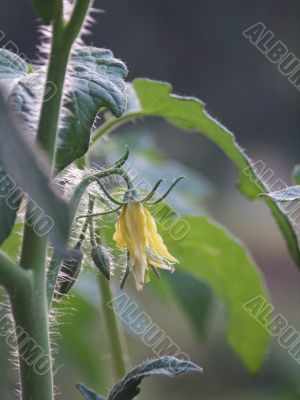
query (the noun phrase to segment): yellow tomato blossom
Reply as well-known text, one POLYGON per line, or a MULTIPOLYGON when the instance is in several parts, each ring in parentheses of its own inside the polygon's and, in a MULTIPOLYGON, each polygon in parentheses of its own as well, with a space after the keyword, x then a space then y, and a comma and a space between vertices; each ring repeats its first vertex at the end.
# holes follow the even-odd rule
POLYGON ((137 290, 141 290, 144 283, 148 281, 149 266, 156 268, 161 268, 173 271, 173 264, 178 262, 168 251, 163 241, 162 237, 158 234, 156 224, 148 209, 144 206, 142 202, 136 201, 130 201, 123 206, 118 220, 116 224, 116 230, 113 237, 116 243, 119 248, 127 248, 129 252, 130 262, 131 268, 135 278, 137 290))

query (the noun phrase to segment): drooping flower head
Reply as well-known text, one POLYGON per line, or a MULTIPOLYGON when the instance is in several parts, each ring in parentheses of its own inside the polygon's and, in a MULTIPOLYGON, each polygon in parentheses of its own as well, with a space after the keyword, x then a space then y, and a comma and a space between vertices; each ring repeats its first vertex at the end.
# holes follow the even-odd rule
MULTIPOLYGON (((154 219, 148 209, 146 205, 154 205, 163 200, 183 177, 181 177, 174 181, 170 187, 161 197, 154 201, 148 202, 154 195, 158 187, 163 180, 159 180, 147 196, 141 199, 136 189, 132 187, 124 194, 124 201, 120 202, 113 198, 106 190, 100 182, 99 183, 108 198, 120 206, 121 211, 115 227, 116 229, 113 237, 118 248, 126 248, 128 251, 128 271, 132 271, 134 275, 137 289, 141 290, 145 282, 149 282, 149 269, 151 268, 157 273, 156 269, 160 268, 172 271, 174 270, 174 265, 179 261, 170 254, 159 233, 154 219)), ((125 280, 127 276, 125 273, 125 280)))
POLYGON ((144 283, 149 280, 149 267, 166 269, 172 271, 174 269, 173 264, 178 262, 168 251, 164 243, 162 238, 157 231, 156 223, 146 206, 140 201, 128 201, 123 207, 116 225, 116 229, 113 238, 119 248, 127 248, 129 253, 130 266, 134 275, 137 289, 142 289, 144 283))
POLYGON ((145 282, 149 281, 149 272, 151 268, 159 277, 158 268, 174 271, 174 265, 179 261, 171 255, 157 230, 156 223, 147 206, 157 204, 163 200, 183 177, 176 179, 165 193, 157 199, 151 201, 163 179, 161 179, 156 183, 151 191, 143 199, 139 192, 133 185, 127 173, 122 167, 128 157, 129 151, 127 147, 125 155, 108 170, 101 173, 90 175, 89 179, 97 182, 101 188, 106 199, 101 196, 101 202, 109 206, 106 201, 112 202, 119 207, 104 212, 93 214, 91 209, 87 215, 82 215, 76 218, 87 218, 87 223, 92 226, 90 218, 93 217, 113 213, 118 213, 118 219, 115 226, 115 232, 113 237, 118 248, 127 249, 127 268, 123 277, 121 287, 123 287, 129 273, 132 272, 136 282, 136 286, 138 290, 142 289, 145 282), (127 189, 124 194, 122 202, 115 198, 110 194, 101 182, 101 178, 114 174, 121 175, 127 185, 127 189))

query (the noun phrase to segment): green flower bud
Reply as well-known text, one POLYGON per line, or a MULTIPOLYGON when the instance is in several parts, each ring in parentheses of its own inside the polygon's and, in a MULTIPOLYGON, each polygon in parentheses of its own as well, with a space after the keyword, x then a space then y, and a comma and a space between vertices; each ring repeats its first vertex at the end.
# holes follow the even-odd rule
POLYGON ((93 247, 92 246, 92 250, 91 255, 95 265, 99 270, 105 277, 106 279, 110 280, 111 260, 111 259, 110 255, 108 251, 105 247, 101 245, 98 245, 93 247))
POLYGON ((83 252, 79 249, 73 248, 68 250, 62 262, 60 271, 60 275, 57 282, 57 286, 56 290, 57 294, 56 296, 59 298, 63 295, 68 293, 76 281, 79 275, 81 269, 81 265, 83 257, 83 252))

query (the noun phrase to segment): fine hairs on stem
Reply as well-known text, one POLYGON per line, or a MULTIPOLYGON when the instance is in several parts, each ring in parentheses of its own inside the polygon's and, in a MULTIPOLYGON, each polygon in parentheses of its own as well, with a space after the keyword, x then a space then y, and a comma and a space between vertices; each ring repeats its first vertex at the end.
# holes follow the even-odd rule
MULTIPOLYGON (((12 267, 10 273, 13 283, 15 271, 17 271, 19 283, 12 292, 7 281, 5 286, 10 296, 15 323, 23 328, 35 343, 43 349, 45 357, 48 361, 49 367, 45 373, 39 375, 32 364, 30 365, 19 355, 22 400, 54 400, 52 363, 47 306, 46 273, 46 265, 48 246, 47 238, 37 236, 30 224, 25 224, 20 262, 25 271, 21 273, 17 266, 12 267), (23 285, 19 278, 25 274, 23 285)), ((50 163, 54 169, 57 140, 57 133, 60 121, 68 63, 72 47, 76 41, 82 29, 91 4, 90 0, 77 0, 68 21, 64 21, 64 1, 56 0, 52 28, 52 33, 49 59, 47 65, 47 74, 46 81, 51 82, 56 88, 56 94, 50 100, 42 102, 37 132, 37 141, 44 151, 50 163)), ((9 263, 3 256, 0 258, 1 270, 9 263)), ((26 219, 30 220, 30 214, 27 212, 26 219)), ((21 338, 17 345, 22 346, 21 338)))

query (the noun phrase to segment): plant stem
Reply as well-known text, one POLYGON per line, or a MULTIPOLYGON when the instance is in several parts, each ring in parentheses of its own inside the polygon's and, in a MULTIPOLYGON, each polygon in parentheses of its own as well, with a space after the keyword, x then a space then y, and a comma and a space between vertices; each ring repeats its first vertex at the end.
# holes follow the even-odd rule
POLYGON ((146 113, 142 111, 134 112, 125 114, 122 116, 118 118, 112 118, 108 120, 108 121, 104 123, 97 129, 93 132, 91 140, 91 144, 90 149, 97 142, 99 138, 106 134, 109 134, 120 126, 122 126, 125 122, 129 122, 140 117, 146 116, 146 113))
POLYGON ((122 336, 116 316, 114 310, 108 305, 113 299, 110 282, 106 280, 104 276, 99 275, 98 279, 102 303, 101 302, 105 323, 106 321, 107 336, 112 356, 112 362, 115 379, 118 380, 126 374, 126 365, 128 362, 128 356, 126 347, 124 339, 122 336))
MULTIPOLYGON (((112 168, 105 171, 100 171, 93 174, 87 176, 79 183, 75 189, 70 203, 71 213, 71 224, 74 219, 82 197, 88 188, 90 184, 91 184, 98 179, 104 178, 114 174, 119 175, 123 177, 126 183, 128 188, 132 187, 132 183, 129 176, 125 171, 120 168, 112 168)), ((48 284, 47 296, 48 298, 48 306, 50 310, 51 304, 56 282, 59 272, 60 265, 62 260, 62 255, 57 254, 55 250, 50 263, 47 280, 48 284)))
MULTIPOLYGON (((112 291, 110 282, 101 273, 98 277, 98 281, 102 310, 103 318, 105 323, 107 335, 106 335, 112 357, 112 366, 115 380, 119 380, 126 374, 127 368, 126 368, 129 361, 129 357, 124 336, 122 331, 118 323, 116 315, 111 303, 113 299, 112 291)), ((93 241, 98 241, 101 236, 101 229, 98 225, 97 232, 97 236, 95 236, 94 229, 91 230, 91 236, 93 241)), ((89 227, 93 227, 93 222, 92 220, 89 227)), ((97 245, 98 243, 93 244, 97 245)))
POLYGON ((17 338, 19 360, 22 396, 23 400, 53 400, 53 381, 51 359, 51 353, 49 336, 48 317, 48 309, 44 301, 41 302, 44 296, 44 290, 40 286, 40 278, 33 275, 31 283, 18 288, 11 297, 13 315, 14 315, 17 338))
MULTIPOLYGON (((46 276, 47 238, 42 238, 36 235, 33 228, 29 224, 25 224, 20 263, 23 268, 32 270, 32 277, 31 284, 26 285, 10 295, 16 325, 22 328, 37 347, 42 350, 45 359, 48 363, 48 368, 40 375, 35 364, 24 360, 22 356, 22 340, 18 337, 22 400, 53 400, 53 378, 51 364, 51 357, 49 329, 47 295, 46 290, 46 276)), ((71 48, 79 33, 91 0, 77 0, 71 19, 65 27, 63 15, 63 0, 56 0, 53 24, 53 32, 51 49, 43 100, 37 135, 37 140, 48 157, 53 171, 55 167, 55 158, 58 127, 62 101, 64 84, 71 48), (47 92, 49 85, 57 91, 49 100, 47 92)), ((26 219, 29 220, 29 210, 27 210, 26 219)))
MULTIPOLYGON (((89 225, 90 237, 90 243, 92 247, 96 247, 97 245, 95 234, 93 219, 94 218, 88 217, 87 216, 87 221, 89 225)), ((88 208, 88 214, 92 214, 93 213, 94 205, 94 201, 95 201, 92 195, 89 195, 88 208)))
POLYGON ((4 253, 0 252, 0 285, 2 285, 6 288, 7 292, 13 293, 14 289, 19 285, 27 285, 26 279, 27 280, 29 276, 28 276, 27 272, 22 269, 9 258, 4 253))
MULTIPOLYGON (((126 365, 129 359, 125 341, 118 323, 113 309, 109 308, 108 303, 112 300, 112 296, 110 284, 101 274, 98 278, 99 289, 103 314, 103 320, 106 330, 106 339, 112 355, 112 363, 114 378, 118 381, 126 372, 126 365)), ((91 245, 96 247, 100 242, 100 235, 96 236, 94 226, 93 219, 86 217, 86 223, 89 224, 91 245)), ((88 205, 88 214, 93 214, 94 204, 94 199, 90 194, 88 205)), ((125 180, 129 186, 132 186, 131 182, 125 171, 123 172, 119 169, 114 169, 115 172, 121 172, 123 177, 125 176, 125 180)), ((89 160, 84 156, 84 166, 89 165, 89 160)), ((101 176, 106 173, 104 172, 96 174, 101 176)))
POLYGON ((128 188, 132 188, 133 186, 129 175, 123 169, 119 168, 110 168, 103 171, 99 171, 93 174, 87 175, 76 187, 72 196, 71 203, 70 208, 71 206, 71 222, 75 217, 75 215, 83 195, 88 188, 89 185, 99 180, 113 175, 117 175, 121 176, 124 180, 128 188))
MULTIPOLYGON (((112 357, 112 363, 114 378, 118 380, 126 374, 126 363, 129 359, 126 347, 126 344, 120 328, 113 308, 109 307, 109 305, 113 298, 110 283, 101 273, 98 277, 98 281, 103 317, 105 323, 107 342, 108 342, 112 357)), ((97 236, 95 232, 93 218, 87 218, 88 223, 89 222, 91 246, 96 246, 101 243, 100 239, 101 235, 101 230, 99 226, 97 229, 97 236)), ((92 214, 94 207, 94 198, 89 195, 88 214, 92 214)))
MULTIPOLYGON (((51 52, 48 68, 41 114, 38 127, 37 136, 37 140, 47 155, 51 166, 53 169, 55 154, 55 147, 57 132, 63 92, 63 88, 68 60, 69 54, 61 42, 63 30, 63 4, 61 0, 57 0, 53 25, 53 32, 51 52), (47 92, 46 88, 50 83, 57 92, 47 101, 47 92)), ((45 269, 45 263, 47 248, 47 238, 42 238, 36 235, 32 226, 25 223, 20 263, 23 268, 28 269, 45 269)), ((26 220, 30 220, 29 211, 27 209, 26 220)))
MULTIPOLYGON (((55 16, 53 24, 53 35, 52 44, 42 109, 37 134, 37 140, 47 155, 53 170, 55 166, 56 141, 65 79, 71 48, 79 33, 89 6, 91 0, 78 0, 75 6, 70 22, 64 27, 62 1, 57 0, 55 16), (48 100, 47 88, 48 84, 55 88, 56 93, 48 100)), ((37 236, 29 224, 25 224, 23 243, 22 247, 21 264, 24 268, 34 268, 35 265, 40 265, 44 263, 47 246, 47 239, 43 239, 37 236), (35 249, 32 253, 33 248, 35 249)), ((26 218, 29 217, 27 212, 26 218)))
POLYGON ((60 112, 61 108, 64 84, 69 56, 70 51, 70 47, 66 47, 62 41, 63 31, 63 10, 61 1, 57 0, 57 8, 55 18, 53 24, 53 35, 46 82, 41 114, 38 127, 37 136, 37 140, 47 154, 50 163, 53 168, 53 164, 55 153, 55 148, 60 112), (52 84, 55 92, 48 100, 47 87, 52 84))

